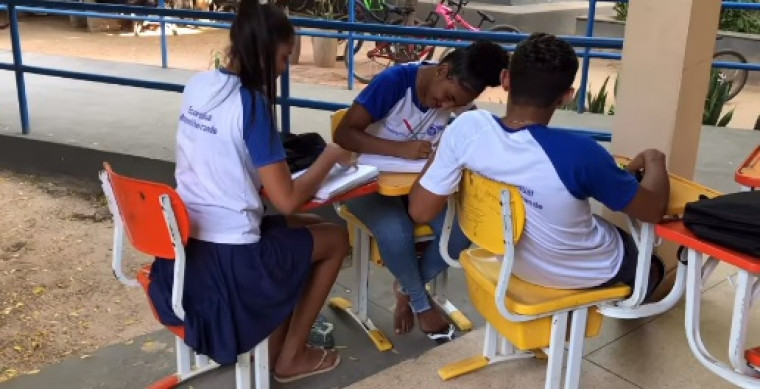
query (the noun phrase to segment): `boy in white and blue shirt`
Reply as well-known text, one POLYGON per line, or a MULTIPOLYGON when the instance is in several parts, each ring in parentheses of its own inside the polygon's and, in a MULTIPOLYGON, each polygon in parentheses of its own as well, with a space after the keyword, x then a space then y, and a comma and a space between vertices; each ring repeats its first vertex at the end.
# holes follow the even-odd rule
MULTIPOLYGON (((471 108, 473 100, 488 86, 498 86, 500 72, 508 66, 508 53, 498 45, 490 42, 476 42, 470 46, 453 51, 438 64, 418 63, 393 66, 379 74, 358 96, 337 129, 334 140, 345 149, 360 153, 390 156, 408 160, 422 160, 428 158, 453 114, 471 108)), ((441 332, 450 333, 449 322, 432 306, 424 285, 448 267, 439 253, 438 242, 442 229, 444 212, 440 212, 429 224, 437 236, 418 260, 414 238, 414 224, 407 212, 407 196, 387 197, 378 194, 349 201, 346 207, 372 232, 385 265, 398 280, 394 288, 397 300, 394 316, 395 332, 401 334, 411 331, 416 316, 423 332, 434 336, 441 332)), ((470 244, 457 226, 452 232, 449 248, 451 254, 456 255, 470 244)))
MULTIPOLYGON (((659 222, 665 211, 669 190, 664 154, 655 150, 647 150, 637 156, 624 171, 607 151, 589 137, 556 130, 547 127, 555 109, 573 98, 572 84, 578 68, 578 60, 571 45, 551 35, 535 34, 519 45, 512 57, 509 70, 502 75, 502 85, 509 93, 506 117, 499 118, 484 110, 464 113, 451 124, 442 137, 436 153, 410 195, 409 213, 416 222, 429 222, 444 207, 447 197, 457 190, 463 169, 468 169, 495 180, 519 187, 526 206, 526 223, 523 236, 516 246, 514 273, 525 281, 548 287, 566 289, 588 288, 620 282, 633 286, 638 251, 632 237, 591 211, 590 199, 595 199, 614 211, 621 211, 647 222, 659 222), (630 172, 644 170, 640 184, 630 172)), ((658 257, 653 259, 655 265, 650 276, 649 295, 664 275, 664 267, 658 257)))

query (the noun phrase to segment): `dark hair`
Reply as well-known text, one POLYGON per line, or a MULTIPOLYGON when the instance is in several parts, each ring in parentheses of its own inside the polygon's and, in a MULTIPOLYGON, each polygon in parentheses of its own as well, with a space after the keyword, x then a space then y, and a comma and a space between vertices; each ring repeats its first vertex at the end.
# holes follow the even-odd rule
POLYGON ((252 93, 258 92, 267 97, 271 116, 274 124, 274 105, 276 94, 276 57, 278 45, 291 41, 295 35, 295 31, 286 14, 278 7, 272 4, 261 5, 258 0, 242 0, 237 14, 232 24, 230 31, 229 63, 237 73, 242 85, 252 93))
POLYGON ((479 95, 487 86, 496 86, 500 84, 500 75, 503 69, 509 68, 509 53, 497 44, 492 42, 479 40, 469 46, 457 49, 449 53, 441 60, 440 64, 448 64, 449 68, 449 76, 456 79, 462 86, 479 95))
POLYGON ((550 34, 534 33, 518 45, 515 52, 513 53, 509 72, 510 76, 510 98, 515 105, 529 105, 544 108, 550 108, 571 88, 578 69, 578 60, 573 47, 565 41, 550 34))

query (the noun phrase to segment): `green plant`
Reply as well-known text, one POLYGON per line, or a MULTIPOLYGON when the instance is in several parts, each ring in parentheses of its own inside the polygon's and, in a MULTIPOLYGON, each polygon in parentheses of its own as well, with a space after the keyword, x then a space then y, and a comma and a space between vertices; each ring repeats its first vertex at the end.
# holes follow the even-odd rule
POLYGON ((572 100, 566 104, 559 107, 559 109, 568 110, 577 110, 579 106, 579 92, 577 89, 572 100))
POLYGON ((720 127, 726 127, 733 117, 734 109, 733 109, 721 117, 721 114, 728 99, 732 84, 732 80, 726 80, 722 78, 718 70, 712 68, 711 72, 707 96, 706 95, 702 124, 720 127))
MULTIPOLYGON (((722 9, 719 25, 719 29, 729 31, 752 34, 756 34, 760 33, 760 15, 757 11, 730 9, 722 9)), ((734 0, 735 2, 744 3, 760 3, 760 0, 734 0)))
POLYGON ((614 18, 619 21, 623 21, 626 20, 628 11, 628 3, 625 3, 619 2, 614 5, 613 9, 615 13, 615 17, 614 18))
POLYGON ((593 94, 591 91, 587 92, 587 106, 588 112, 593 113, 603 114, 605 113, 607 98, 608 96, 607 87, 610 77, 608 76, 603 83, 597 94, 593 94))
MULTIPOLYGON (((607 105, 608 95, 607 86, 611 77, 609 75, 603 83, 598 92, 594 93, 590 91, 591 84, 589 85, 589 89, 586 94, 587 105, 586 110, 591 113, 614 115, 614 104, 611 105, 609 109, 607 109, 607 105)), ((580 91, 576 91, 573 100, 566 104, 560 107, 560 109, 569 110, 577 110, 580 102, 580 91)), ((614 96, 618 95, 617 94, 618 81, 619 77, 616 77, 615 83, 613 89, 614 96)))

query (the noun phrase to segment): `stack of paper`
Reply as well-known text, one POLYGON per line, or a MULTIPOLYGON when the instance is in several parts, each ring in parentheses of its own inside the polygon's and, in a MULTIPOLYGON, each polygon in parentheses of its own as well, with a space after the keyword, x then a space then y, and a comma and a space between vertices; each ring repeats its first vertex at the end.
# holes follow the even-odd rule
POLYGON ((410 160, 394 157, 369 154, 362 154, 358 159, 358 163, 364 165, 370 165, 375 167, 382 172, 407 173, 420 173, 423 169, 427 161, 426 159, 416 160, 410 160))
MULTIPOLYGON (((356 166, 347 168, 338 165, 334 166, 323 182, 320 188, 314 196, 315 200, 324 201, 371 182, 377 178, 379 173, 377 167, 360 164, 356 166)), ((307 170, 303 170, 293 174, 293 179, 297 178, 307 170)))

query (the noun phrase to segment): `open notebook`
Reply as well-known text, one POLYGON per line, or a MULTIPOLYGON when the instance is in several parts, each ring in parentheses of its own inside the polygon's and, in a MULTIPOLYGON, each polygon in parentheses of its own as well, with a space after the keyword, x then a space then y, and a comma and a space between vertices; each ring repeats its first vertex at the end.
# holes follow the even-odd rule
MULTIPOLYGON (((313 198, 318 201, 323 202, 329 199, 347 192, 377 179, 379 173, 377 168, 373 166, 360 164, 354 167, 346 168, 340 166, 336 164, 328 175, 313 198)), ((307 170, 303 170, 292 174, 293 179, 299 177, 307 170)))
POLYGON ((427 162, 427 159, 415 160, 408 160, 395 157, 370 154, 361 154, 358 159, 358 163, 364 165, 370 165, 376 167, 378 171, 397 173, 420 173, 427 162))

